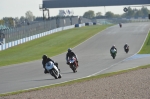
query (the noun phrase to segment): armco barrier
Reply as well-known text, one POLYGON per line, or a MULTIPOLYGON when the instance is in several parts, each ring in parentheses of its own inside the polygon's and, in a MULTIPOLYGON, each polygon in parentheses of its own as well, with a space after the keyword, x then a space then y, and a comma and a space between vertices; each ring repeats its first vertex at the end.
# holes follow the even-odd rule
MULTIPOLYGON (((31 37, 27 37, 14 41, 4 44, 0 45, 0 51, 3 50, 4 50, 11 47, 24 43, 38 38, 51 34, 57 32, 64 30, 70 29, 76 27, 73 25, 69 26, 63 27, 58 28, 45 32, 30 36, 31 37)), ((83 24, 81 24, 81 26, 86 26, 83 24)))

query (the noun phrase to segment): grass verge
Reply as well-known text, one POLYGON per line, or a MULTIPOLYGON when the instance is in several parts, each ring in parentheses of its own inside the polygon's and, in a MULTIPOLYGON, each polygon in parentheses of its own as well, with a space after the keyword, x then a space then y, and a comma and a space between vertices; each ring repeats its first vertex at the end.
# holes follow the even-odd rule
POLYGON ((5 66, 20 63, 32 61, 36 60, 41 59, 41 58, 43 54, 47 54, 50 57, 57 55, 64 52, 69 48, 75 47, 75 46, 91 37, 92 36, 112 25, 95 25, 93 26, 87 26, 79 28, 77 28, 66 30, 52 34, 46 36, 30 41, 23 44, 18 45, 7 49, 2 51, 0 51, 0 66, 5 66))
POLYGON ((150 54, 150 49, 149 51, 150 47, 150 31, 146 39, 146 41, 145 41, 143 46, 139 53, 137 54, 150 54))
POLYGON ((84 78, 71 81, 70 81, 63 83, 51 85, 37 88, 35 88, 27 90, 23 90, 9 93, 1 94, 0 95, 2 97, 6 96, 19 94, 23 93, 27 92, 25 93, 35 91, 42 90, 50 88, 59 87, 66 86, 77 83, 81 83, 87 81, 98 79, 108 77, 117 75, 122 74, 136 70, 143 69, 145 69, 150 68, 150 63, 149 65, 141 66, 134 68, 126 70, 124 70, 116 72, 109 73, 103 74, 98 75, 84 78))

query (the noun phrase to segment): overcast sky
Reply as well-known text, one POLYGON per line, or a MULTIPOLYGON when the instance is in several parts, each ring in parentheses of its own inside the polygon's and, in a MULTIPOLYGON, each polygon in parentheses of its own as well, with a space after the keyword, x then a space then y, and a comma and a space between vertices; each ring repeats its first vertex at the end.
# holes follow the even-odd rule
MULTIPOLYGON (((33 14, 33 15, 37 17, 38 16, 42 16, 42 11, 39 10, 39 5, 42 4, 42 0, 0 0, 0 19, 2 19, 4 17, 18 17, 25 16, 25 14, 27 11, 31 11, 33 14)), ((88 7, 72 8, 56 8, 50 9, 50 16, 54 16, 58 15, 60 9, 61 10, 72 10, 74 11, 74 15, 80 16, 84 14, 84 12, 91 10, 92 10, 96 13, 97 12, 102 12, 102 14, 103 14, 108 11, 110 11, 116 14, 120 14, 124 13, 123 10, 124 7, 129 7, 127 6, 109 6, 105 7, 88 7)), ((147 7, 150 11, 150 6, 148 7, 147 7)), ((137 8, 140 9, 140 7, 137 8)), ((134 8, 133 6, 132 8, 134 8)))

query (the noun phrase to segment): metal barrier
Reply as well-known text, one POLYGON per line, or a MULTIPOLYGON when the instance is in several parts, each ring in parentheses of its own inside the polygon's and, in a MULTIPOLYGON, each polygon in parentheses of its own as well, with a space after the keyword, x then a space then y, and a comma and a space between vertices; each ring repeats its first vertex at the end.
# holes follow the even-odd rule
MULTIPOLYGON (((4 44, 0 45, 0 51, 3 50, 4 50, 11 47, 24 43, 38 38, 51 34, 57 32, 64 30, 71 29, 71 28, 75 28, 75 25, 71 25, 69 26, 61 27, 54 29, 44 32, 38 34, 30 35, 32 36, 27 36, 23 37, 23 38, 8 42, 4 44)), ((85 24, 81 24, 80 26, 85 26, 85 24)))
MULTIPOLYGON (((29 25, 25 25, 21 27, 9 29, 4 30, 1 32, 5 34, 5 43, 6 43, 20 39, 34 35, 48 31, 61 27, 69 26, 71 25, 80 24, 79 22, 79 18, 76 16, 72 16, 74 17, 57 18, 52 19, 44 21, 36 22, 33 24, 33 23, 29 25)), ((85 18, 83 18, 81 23, 89 22, 91 20, 89 20, 85 18)))

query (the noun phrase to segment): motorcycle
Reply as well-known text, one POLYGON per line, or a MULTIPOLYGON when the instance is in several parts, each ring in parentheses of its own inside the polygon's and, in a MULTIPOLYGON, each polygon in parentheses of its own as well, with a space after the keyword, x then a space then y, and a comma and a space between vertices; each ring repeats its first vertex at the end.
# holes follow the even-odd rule
POLYGON ((129 46, 128 46, 124 48, 125 52, 128 53, 129 51, 129 46))
POLYGON ((122 27, 122 24, 119 24, 120 28, 122 27))
POLYGON ((75 74, 75 72, 77 72, 76 68, 77 70, 77 66, 76 59, 77 58, 73 57, 69 59, 68 64, 75 74))
POLYGON ((46 69, 50 74, 51 75, 56 79, 57 79, 62 77, 59 70, 58 69, 56 65, 55 67, 55 64, 51 61, 48 62, 48 64, 47 62, 45 67, 46 69))
POLYGON ((113 58, 114 59, 115 59, 117 51, 115 50, 117 49, 111 49, 111 55, 113 58))

